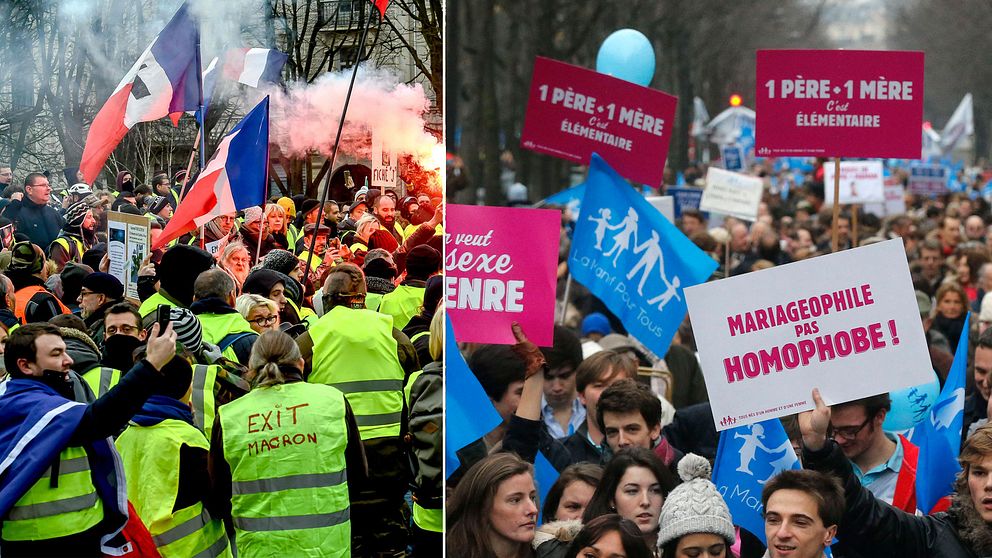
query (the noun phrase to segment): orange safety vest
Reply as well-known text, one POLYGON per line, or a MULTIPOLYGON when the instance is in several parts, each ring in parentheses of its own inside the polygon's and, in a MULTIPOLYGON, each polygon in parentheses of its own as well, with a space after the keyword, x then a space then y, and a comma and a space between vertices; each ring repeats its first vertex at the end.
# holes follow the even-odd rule
MULTIPOLYGON (((903 456, 898 475, 892 503, 892 506, 912 514, 916 513, 916 476, 919 453, 919 448, 903 436, 899 434, 898 438, 903 450, 903 456)), ((928 514, 928 509, 923 511, 928 514)))
MULTIPOLYGON (((51 294, 48 290, 41 286, 37 285, 32 285, 21 289, 15 292, 15 307, 14 312, 16 317, 20 319, 22 323, 26 323, 25 313, 26 307, 31 298, 40 292, 51 294)), ((54 299, 61 309, 63 314, 71 314, 71 310, 62 303, 58 298, 52 295, 54 299)))

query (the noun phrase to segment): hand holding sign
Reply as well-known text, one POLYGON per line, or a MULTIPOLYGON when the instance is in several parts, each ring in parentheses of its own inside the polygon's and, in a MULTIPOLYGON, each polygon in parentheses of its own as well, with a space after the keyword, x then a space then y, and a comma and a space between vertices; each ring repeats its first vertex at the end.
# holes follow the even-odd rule
POLYGON ((815 410, 807 411, 798 414, 798 420, 804 447, 812 451, 818 451, 825 445, 830 424, 831 410, 823 401, 818 388, 813 388, 812 397, 815 404, 815 410))

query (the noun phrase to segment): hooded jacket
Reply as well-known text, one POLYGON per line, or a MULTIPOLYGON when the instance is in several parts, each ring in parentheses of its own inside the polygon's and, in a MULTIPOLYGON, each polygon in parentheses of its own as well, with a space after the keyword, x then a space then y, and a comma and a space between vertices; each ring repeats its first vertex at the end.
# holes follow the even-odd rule
POLYGON ((73 361, 72 370, 81 376, 94 367, 100 366, 102 355, 95 342, 86 334, 76 329, 67 327, 59 327, 63 339, 66 345, 67 352, 73 361))
POLYGON ((583 526, 580 520, 566 520, 550 522, 539 527, 532 542, 536 558, 566 558, 566 550, 581 530, 583 526))

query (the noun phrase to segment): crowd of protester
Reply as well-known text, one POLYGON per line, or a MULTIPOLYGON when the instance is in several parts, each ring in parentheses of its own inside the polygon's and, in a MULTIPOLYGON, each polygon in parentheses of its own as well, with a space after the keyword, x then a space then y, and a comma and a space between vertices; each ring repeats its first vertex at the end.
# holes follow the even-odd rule
MULTIPOLYGON (((660 359, 629 334, 601 301, 574 280, 566 289, 571 232, 575 216, 563 206, 558 295, 566 304, 561 325, 555 325, 553 347, 536 348, 517 327, 515 346, 462 345, 466 361, 503 421, 496 429, 457 451, 459 466, 447 480, 447 555, 481 558, 644 556, 818 558, 831 551, 834 557, 959 557, 992 555, 992 427, 988 423, 992 376, 992 215, 991 203, 977 193, 986 177, 978 167, 960 173, 965 192, 926 196, 906 192, 906 212, 890 215, 871 207, 843 207, 836 224, 838 251, 896 238, 902 239, 936 381, 944 386, 960 339, 970 339, 959 474, 954 493, 940 510, 919 510, 914 495, 919 447, 883 426, 894 405, 888 393, 827 407, 815 392, 816 410, 780 419, 804 468, 775 474, 753 498, 764 519, 764 543, 733 520, 724 497, 709 479, 719 444, 688 316, 667 353, 660 359), (541 455, 559 474, 543 502, 538 501, 534 462, 541 455)), ((676 226, 720 265, 710 281, 779 266, 833 252, 833 207, 824 203, 823 159, 801 173, 765 160, 746 171, 765 180, 765 190, 755 222, 716 218, 684 207, 676 226)), ((706 167, 696 165, 683 171, 687 186, 701 186, 706 167)), ((892 166, 892 179, 908 186, 908 169, 892 166)), ((467 177, 448 168, 450 178, 468 184, 467 177)))
POLYGON ((391 190, 361 188, 341 202, 277 196, 264 205, 214 219, 150 255, 140 268, 135 298, 112 271, 107 236, 108 210, 148 218, 153 244, 181 202, 185 176, 156 173, 141 184, 135 174, 123 170, 107 191, 79 183, 55 192, 46 174, 14 172, 0 165, 0 346, 3 370, 0 385, 0 510, 3 516, 0 549, 2 556, 350 556, 361 557, 440 556, 442 547, 441 429, 443 401, 442 200, 425 194, 400 198, 391 190))

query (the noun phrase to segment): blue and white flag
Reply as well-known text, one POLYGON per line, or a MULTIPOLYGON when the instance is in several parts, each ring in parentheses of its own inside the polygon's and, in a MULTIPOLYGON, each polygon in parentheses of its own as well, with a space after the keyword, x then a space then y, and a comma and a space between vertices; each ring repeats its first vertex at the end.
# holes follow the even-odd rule
POLYGON ((585 183, 583 183, 556 193, 538 202, 535 206, 539 208, 552 205, 565 207, 573 220, 577 220, 580 214, 582 199, 584 197, 586 189, 585 183))
POLYGON ((450 316, 445 316, 446 327, 445 340, 445 422, 452 427, 445 429, 445 457, 446 477, 451 475, 461 464, 457 456, 457 451, 477 440, 502 423, 502 419, 493 406, 489 398, 464 360, 458 347, 450 316))
POLYGON ((933 406, 928 419, 924 419, 914 430, 911 441, 920 448, 916 476, 917 508, 926 514, 945 509, 949 504, 947 497, 954 492, 954 481, 960 470, 958 458, 962 434, 965 393, 965 379, 968 350, 969 312, 965 319, 960 339, 954 355, 954 360, 937 401, 933 406))
POLYGON ((628 332, 658 356, 664 356, 677 329, 687 312, 683 289, 706 281, 717 268, 718 263, 694 244, 597 155, 593 154, 586 183, 586 194, 582 202, 583 213, 576 226, 569 258, 569 268, 574 279, 586 286, 619 318, 628 332))
POLYGON ((783 470, 801 469, 799 460, 780 420, 776 418, 723 431, 720 435, 713 473, 713 482, 723 497, 731 513, 734 524, 750 532, 766 544, 761 496, 762 489, 769 479, 783 470))

